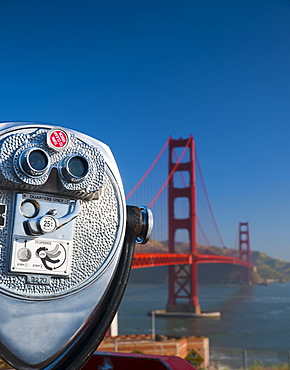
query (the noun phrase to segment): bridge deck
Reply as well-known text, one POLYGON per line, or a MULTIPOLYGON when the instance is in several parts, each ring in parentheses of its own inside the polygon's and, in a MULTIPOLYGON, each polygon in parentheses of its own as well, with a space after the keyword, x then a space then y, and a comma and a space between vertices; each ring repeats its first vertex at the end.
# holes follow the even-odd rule
POLYGON ((252 267, 246 261, 236 258, 227 256, 207 255, 198 255, 194 256, 190 254, 164 253, 135 253, 132 268, 142 268, 158 266, 162 266, 177 265, 197 263, 218 263, 233 264, 242 266, 247 267, 252 267))

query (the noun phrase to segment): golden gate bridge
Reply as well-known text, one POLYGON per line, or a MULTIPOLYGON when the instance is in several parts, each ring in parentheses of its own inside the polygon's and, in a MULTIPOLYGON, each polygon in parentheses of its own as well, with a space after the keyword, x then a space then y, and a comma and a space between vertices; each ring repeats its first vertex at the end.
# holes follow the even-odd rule
POLYGON ((163 240, 167 240, 168 247, 166 251, 148 250, 140 250, 135 252, 132 268, 143 268, 157 266, 168 266, 169 271, 168 278, 168 298, 166 311, 172 313, 185 312, 197 314, 201 313, 198 297, 198 280, 197 269, 199 263, 215 263, 232 264, 242 266, 240 277, 240 283, 252 284, 252 269, 248 222, 240 222, 238 226, 238 250, 233 257, 232 251, 226 248, 217 224, 209 198, 197 153, 193 136, 186 139, 174 139, 170 136, 149 168, 131 191, 126 196, 126 200, 131 200, 139 192, 136 204, 146 205, 153 210, 155 222, 152 238, 157 239, 154 234, 161 233, 163 240), (198 233, 208 246, 212 246, 202 224, 197 209, 197 183, 196 168, 199 175, 201 185, 216 234, 223 249, 228 251, 226 255, 206 254, 200 253, 198 249, 198 233), (158 179, 163 181, 161 185, 157 185, 158 190, 155 194, 156 185, 154 181, 150 179, 150 175, 162 160, 167 152, 167 165, 163 163, 158 170, 158 179), (183 254, 180 251, 178 238, 185 238, 187 249, 183 254), (144 191, 143 187, 147 180, 149 190, 144 191), (158 204, 163 197, 163 206, 158 204))

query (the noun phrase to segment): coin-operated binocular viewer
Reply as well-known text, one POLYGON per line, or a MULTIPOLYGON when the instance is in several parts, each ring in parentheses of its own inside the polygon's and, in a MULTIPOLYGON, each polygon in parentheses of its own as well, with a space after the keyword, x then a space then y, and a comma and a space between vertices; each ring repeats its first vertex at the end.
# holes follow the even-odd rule
POLYGON ((145 243, 150 236, 153 222, 151 212, 144 207, 126 207, 121 177, 109 147, 97 140, 75 131, 38 123, 6 123, 0 125, 0 356, 16 369, 80 369, 104 337, 117 310, 127 282, 133 257, 135 241, 145 243))

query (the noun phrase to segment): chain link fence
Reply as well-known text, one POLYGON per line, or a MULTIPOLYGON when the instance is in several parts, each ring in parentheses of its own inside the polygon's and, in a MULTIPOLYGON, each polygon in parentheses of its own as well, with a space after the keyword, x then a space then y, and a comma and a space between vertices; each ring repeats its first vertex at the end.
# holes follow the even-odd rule
POLYGON ((249 369, 254 368, 261 369, 263 368, 280 367, 284 369, 290 369, 290 351, 258 350, 238 349, 228 348, 224 348, 212 347, 210 350, 210 370, 220 370, 224 369, 233 370, 249 369))

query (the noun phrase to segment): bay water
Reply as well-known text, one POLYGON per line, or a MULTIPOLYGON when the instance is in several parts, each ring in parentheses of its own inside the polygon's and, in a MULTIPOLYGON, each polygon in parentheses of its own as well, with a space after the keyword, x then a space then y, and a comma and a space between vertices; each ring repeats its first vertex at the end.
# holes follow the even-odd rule
MULTIPOLYGON (((268 286, 259 285, 253 286, 223 285, 199 285, 198 294, 202 311, 217 311, 221 313, 220 318, 155 318, 155 333, 174 336, 205 336, 209 338, 210 344, 210 355, 211 361, 231 369, 242 369, 246 357, 248 367, 254 362, 261 362, 266 366, 288 363, 290 352, 290 283, 274 283, 268 286)), ((166 284, 133 284, 129 283, 119 310, 119 334, 152 334, 152 319, 147 312, 154 310, 165 310, 168 293, 166 284)))

